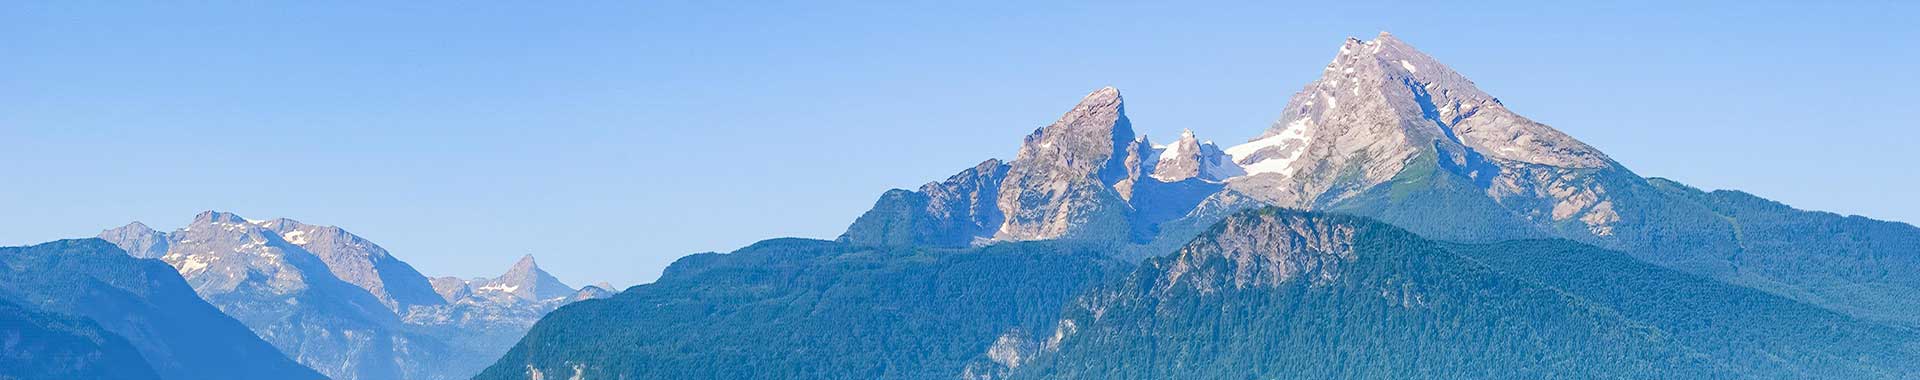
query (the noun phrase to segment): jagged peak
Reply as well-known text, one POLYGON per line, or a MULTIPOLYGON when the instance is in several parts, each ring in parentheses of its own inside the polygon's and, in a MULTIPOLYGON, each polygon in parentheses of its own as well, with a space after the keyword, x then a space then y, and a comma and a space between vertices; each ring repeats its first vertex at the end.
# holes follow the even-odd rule
POLYGON ((1026 137, 1013 165, 1026 170, 1044 168, 1097 176, 1105 183, 1114 183, 1125 176, 1126 148, 1137 138, 1124 112, 1123 100, 1118 90, 1109 86, 1093 91, 1053 123, 1037 129, 1026 137))
POLYGON ((521 270, 540 270, 532 254, 526 254, 519 258, 510 269, 516 271, 521 270))
POLYGON ((308 225, 297 220, 282 217, 261 221, 256 221, 256 224, 269 225, 285 225, 296 228, 306 226, 308 225))
MULTIPOLYGON (((1094 91, 1086 95, 1076 104, 1074 108, 1065 114, 1056 122, 1046 128, 1083 126, 1085 124, 1072 122, 1082 117, 1093 116, 1104 116, 1101 118, 1116 116, 1124 120, 1124 98, 1116 88, 1109 86, 1094 91), (1114 114, 1109 116, 1108 112, 1114 114)), ((1126 141, 1134 138, 1130 127, 1126 132, 1125 138, 1118 141, 1126 141)))
POLYGON ((1103 103, 1110 101, 1118 102, 1123 100, 1118 89, 1112 86, 1106 86, 1091 92, 1083 98, 1082 103, 1086 103, 1090 101, 1095 101, 1103 103))
POLYGON ((1003 161, 997 158, 989 158, 976 165, 975 168, 978 171, 985 171, 1005 165, 1003 161))
POLYGON ((248 223, 249 220, 234 213, 210 210, 197 214, 194 221, 195 224, 214 223, 243 224, 248 223))
POLYGON ((140 233, 142 234, 153 233, 158 233, 158 231, 139 221, 134 221, 130 223, 119 227, 106 230, 105 232, 140 233))
POLYGON ((1159 291, 1163 292, 1174 286, 1189 286, 1203 292, 1217 291, 1222 286, 1239 288, 1277 285, 1295 279, 1309 280, 1316 285, 1333 281, 1338 267, 1355 258, 1354 244, 1357 234, 1381 224, 1361 218, 1272 207, 1241 211, 1231 215, 1194 239, 1159 265, 1168 269, 1159 291), (1196 271, 1225 271, 1211 275, 1188 276, 1196 271))
POLYGON ((1068 132, 1081 129, 1097 128, 1113 132, 1116 136, 1116 141, 1123 142, 1133 140, 1135 137, 1130 128, 1124 128, 1124 138, 1120 138, 1122 128, 1110 128, 1124 120, 1124 99, 1116 88, 1109 86, 1094 91, 1086 95, 1070 110, 1053 123, 1035 130, 1027 139, 1032 140, 1051 133, 1068 132), (1091 122, 1083 121, 1083 119, 1092 118, 1091 122))
MULTIPOLYGON (((1255 150, 1294 145, 1291 141, 1312 142, 1317 135, 1347 141, 1330 153, 1341 156, 1376 149, 1375 143, 1387 141, 1413 146, 1427 146, 1435 140, 1456 153, 1469 149, 1481 155, 1514 161, 1563 167, 1591 168, 1607 166, 1610 161, 1602 153, 1558 131, 1515 114, 1460 74, 1392 34, 1383 32, 1371 41, 1348 37, 1331 63, 1324 68, 1322 76, 1293 97, 1282 117, 1254 141, 1266 143, 1228 149, 1243 166, 1266 162, 1265 168, 1249 172, 1291 173, 1294 159, 1306 159, 1279 148, 1271 151, 1288 153, 1249 157, 1255 150), (1392 130, 1371 127, 1383 122, 1398 124, 1403 128, 1392 130)), ((1398 161, 1404 157, 1381 157, 1385 162, 1398 161)))

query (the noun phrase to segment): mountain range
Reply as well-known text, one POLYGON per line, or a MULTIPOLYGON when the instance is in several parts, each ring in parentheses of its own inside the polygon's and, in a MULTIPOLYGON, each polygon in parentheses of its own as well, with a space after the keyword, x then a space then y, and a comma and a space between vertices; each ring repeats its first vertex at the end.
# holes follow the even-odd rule
POLYGON ((541 269, 530 254, 494 277, 428 277, 381 246, 339 227, 207 211, 167 233, 137 221, 88 238, 0 249, 0 378, 437 380, 442 379, 1022 379, 1307 378, 1920 379, 1920 271, 1920 229, 1910 224, 1800 209, 1736 190, 1706 190, 1634 172, 1590 144, 1515 112, 1462 75, 1388 32, 1371 39, 1347 38, 1315 80, 1294 93, 1273 124, 1235 145, 1217 144, 1187 131, 1162 144, 1136 133, 1120 90, 1108 86, 1089 92, 1057 119, 1028 133, 1009 160, 989 159, 916 189, 889 189, 835 239, 772 238, 728 253, 698 253, 674 261, 656 282, 619 290, 605 284, 573 288, 541 269))
POLYGON ((58 241, 25 247, 0 247, 0 320, 0 372, 0 378, 181 379, 321 379, 322 375, 294 361, 259 338, 244 325, 201 298, 173 268, 156 260, 136 258, 100 238, 58 241))
POLYGON ((179 230, 164 234, 138 222, 102 232, 99 237, 118 246, 134 257, 158 259, 175 269, 194 292, 290 358, 333 379, 460 379, 469 377, 502 353, 538 318, 564 303, 606 295, 609 290, 590 286, 583 290, 570 287, 538 268, 528 256, 496 280, 480 280, 487 285, 443 294, 433 281, 376 244, 338 227, 306 224, 290 219, 250 220, 231 213, 207 211, 179 230))
POLYGON ((888 190, 834 242, 772 240, 728 254, 699 254, 677 261, 660 280, 600 301, 583 302, 555 311, 478 378, 1317 378, 1914 378, 1920 304, 1905 295, 1920 288, 1920 229, 1908 224, 1797 209, 1738 191, 1707 191, 1635 173, 1589 144, 1518 114, 1460 74, 1389 33, 1370 40, 1348 38, 1316 79, 1294 95, 1270 128, 1225 149, 1187 133, 1164 145, 1135 134, 1119 90, 1104 87, 1085 96, 1059 119, 1028 134, 1011 161, 991 159, 915 190, 888 190), (1021 269, 1037 257, 1080 259, 1048 286, 1003 287, 1036 281, 1021 269), (927 297, 958 302, 1009 296, 1026 295, 988 304, 923 305, 927 297), (1046 315, 1032 300, 1061 301, 1046 315))

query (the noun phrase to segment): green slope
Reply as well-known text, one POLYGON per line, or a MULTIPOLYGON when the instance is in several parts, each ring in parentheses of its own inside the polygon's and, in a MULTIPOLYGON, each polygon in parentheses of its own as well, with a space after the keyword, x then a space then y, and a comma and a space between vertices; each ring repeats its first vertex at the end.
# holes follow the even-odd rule
POLYGON ((1433 242, 1384 224, 1360 218, 1266 209, 1236 214, 1173 255, 1149 260, 1122 282, 1091 292, 1064 313, 1059 342, 1043 346, 1037 357, 1014 363, 1009 377, 1021 379, 1099 379, 1440 378, 1509 379, 1596 378, 1615 379, 1760 378, 1902 379, 1916 375, 1913 331, 1867 323, 1775 296, 1645 264, 1621 254, 1563 241, 1535 241, 1481 245, 1453 245, 1433 242))
POLYGON ((0 298, 0 379, 9 380, 50 379, 121 379, 132 380, 161 379, 147 364, 137 351, 123 338, 105 330, 91 321, 34 311, 0 298))
POLYGON ((655 283, 634 287, 610 299, 585 301, 561 308, 543 319, 506 357, 480 375, 478 379, 523 379, 537 371, 547 378, 565 378, 579 372, 587 378, 666 379, 904 379, 950 378, 1001 334, 1012 329, 1039 330, 1050 327, 1062 304, 1089 286, 1126 268, 1097 249, 1052 243, 1005 244, 976 249, 871 248, 818 240, 774 239, 727 254, 697 254, 679 260, 655 283))
POLYGON ((1564 240, 1531 240, 1486 244, 1453 244, 1448 249, 1473 258, 1504 274, 1534 280, 1615 311, 1630 320, 1658 330, 1689 350, 1709 355, 1726 367, 1744 369, 1743 378, 1827 378, 1846 379, 1905 378, 1920 374, 1920 335, 1911 330, 1863 321, 1839 313, 1753 289, 1733 285, 1644 263, 1624 254, 1564 240))
MULTIPOLYGON (((146 360, 138 366, 149 367, 163 379, 319 379, 323 376, 293 361, 244 326, 200 298, 172 267, 158 260, 135 258, 101 239, 61 240, 28 247, 0 247, 0 297, 43 313, 91 321, 101 329, 124 338, 146 360)), ((130 366, 135 363, 115 363, 130 366)))

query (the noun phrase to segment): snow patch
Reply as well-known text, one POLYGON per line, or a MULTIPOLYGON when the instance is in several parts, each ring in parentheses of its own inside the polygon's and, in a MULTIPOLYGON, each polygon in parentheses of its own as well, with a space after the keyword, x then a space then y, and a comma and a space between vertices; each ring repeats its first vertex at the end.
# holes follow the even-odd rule
POLYGON ((1184 144, 1175 142, 1167 145, 1163 151, 1159 154, 1159 161, 1175 160, 1183 157, 1186 153, 1183 149, 1184 144))
POLYGON ((518 285, 495 284, 478 288, 477 291, 497 291, 511 293, 516 291, 519 287, 518 285))
POLYGON ((181 273, 193 273, 207 268, 209 265, 208 261, 201 255, 188 255, 179 265, 179 269, 181 273))
POLYGON ((1301 118, 1289 123, 1281 132, 1226 149, 1225 151, 1240 167, 1248 175, 1267 173, 1275 173, 1285 175, 1292 175, 1291 164, 1302 156, 1307 142, 1312 136, 1314 127, 1310 118, 1301 118), (1256 156, 1262 151, 1271 148, 1285 149, 1291 147, 1283 156, 1256 156))
POLYGON ((1402 67, 1411 73, 1416 73, 1419 71, 1416 67, 1405 60, 1400 60, 1399 63, 1402 67))
POLYGON ((309 242, 305 237, 306 231, 302 230, 296 230, 287 233, 282 236, 291 243, 298 245, 303 245, 309 242))

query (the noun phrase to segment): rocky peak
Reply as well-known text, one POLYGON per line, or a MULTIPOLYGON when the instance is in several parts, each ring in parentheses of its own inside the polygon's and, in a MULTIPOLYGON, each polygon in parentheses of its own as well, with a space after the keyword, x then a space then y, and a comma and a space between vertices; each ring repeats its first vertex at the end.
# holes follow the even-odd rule
POLYGON ((524 300, 537 302, 558 297, 567 297, 573 295, 576 290, 539 268, 531 254, 522 257, 505 273, 498 277, 485 281, 472 290, 477 294, 498 293, 510 295, 524 300))
POLYGON ((604 298, 612 296, 615 292, 610 285, 603 283, 582 286, 576 293, 569 298, 569 301, 579 301, 583 300, 604 298))
POLYGON ((1054 171, 1064 175, 1092 175, 1109 184, 1119 181, 1126 173, 1123 161, 1127 155, 1125 149, 1134 139, 1134 133, 1124 113, 1124 101, 1116 88, 1105 87, 1087 95, 1056 122, 1036 130, 1026 138, 1014 163, 1017 169, 1054 171))
POLYGON ((1322 214, 1268 207, 1234 214, 1163 261, 1150 264, 1164 269, 1165 277, 1156 291, 1164 292, 1176 287, 1187 287, 1204 293, 1229 288, 1242 288, 1272 286, 1297 279, 1319 284, 1332 283, 1340 266, 1355 259, 1354 241, 1358 233, 1374 224, 1357 218, 1322 214))
POLYGON ((1230 156, 1210 141, 1203 142, 1197 139, 1191 130, 1183 130, 1180 138, 1168 144, 1157 153, 1152 172, 1154 178, 1164 182, 1176 182, 1191 178, 1197 178, 1210 182, 1218 182, 1245 174, 1244 170, 1237 165, 1230 156))
POLYGON ((165 234, 155 230, 140 222, 136 221, 124 226, 103 231, 97 236, 120 247, 130 255, 139 258, 159 258, 165 255, 168 249, 168 245, 165 234))
POLYGON ((243 224, 249 222, 244 218, 233 213, 209 210, 200 213, 196 215, 193 224, 200 225, 223 224, 243 224))
POLYGON ((429 281, 436 293, 440 295, 446 302, 451 303, 456 302, 472 294, 472 289, 469 280, 457 277, 448 276, 430 278, 429 281))
POLYGON ((368 291, 392 310, 403 311, 409 306, 442 304, 444 300, 434 290, 427 278, 408 264, 394 257, 381 246, 336 226, 312 225, 286 218, 278 218, 270 220, 248 222, 274 232, 288 242, 304 249, 320 258, 335 276, 368 291))
POLYGON ((1428 155, 1480 182, 1490 182, 1499 166, 1538 165, 1565 168, 1597 168, 1611 166, 1611 161, 1595 149, 1549 127, 1514 114, 1493 97, 1478 89, 1470 80, 1390 34, 1384 33, 1372 40, 1346 39, 1333 60, 1323 68, 1322 77, 1295 94, 1277 122, 1258 138, 1226 150, 1255 179, 1242 180, 1235 188, 1274 204, 1312 209, 1342 200, 1391 179, 1410 163, 1428 155))
POLYGON ((1012 162, 1000 189, 996 204, 1005 219, 993 235, 993 240, 1014 241, 1085 237, 1105 231, 1125 231, 1126 196, 1120 189, 1130 188, 1131 179, 1139 170, 1129 170, 1128 162, 1140 162, 1142 148, 1134 144, 1134 134, 1124 112, 1123 101, 1117 89, 1106 87, 1090 93, 1054 123, 1036 130, 1026 138, 1016 159, 1012 162))
POLYGON ((538 271, 540 270, 534 257, 530 254, 525 254, 515 262, 508 272, 509 275, 519 273, 538 271))
POLYGON ((1454 70, 1388 33, 1383 32, 1376 40, 1360 42, 1350 39, 1334 62, 1329 65, 1322 80, 1315 83, 1329 100, 1343 89, 1356 100, 1346 103, 1357 108, 1375 108, 1348 112, 1390 111, 1410 129, 1423 137, 1437 137, 1454 144, 1463 145, 1475 153, 1505 160, 1568 168, 1590 168, 1607 166, 1611 161, 1599 151, 1559 131, 1515 114, 1494 97, 1479 89, 1473 82, 1454 70))

